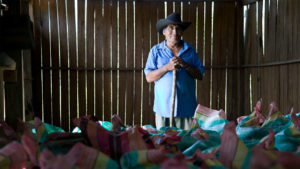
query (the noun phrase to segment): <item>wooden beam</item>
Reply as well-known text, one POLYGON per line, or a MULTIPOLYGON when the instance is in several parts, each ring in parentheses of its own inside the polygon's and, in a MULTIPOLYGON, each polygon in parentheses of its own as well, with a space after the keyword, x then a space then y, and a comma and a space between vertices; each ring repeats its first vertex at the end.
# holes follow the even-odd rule
MULTIPOLYGON (((131 1, 146 2, 185 2, 182 0, 119 0, 122 1, 126 2, 131 1)), ((235 2, 238 0, 189 0, 189 2, 235 2)))
POLYGON ((242 3, 243 5, 247 5, 261 1, 262 0, 242 0, 242 3))
POLYGON ((294 59, 293 60, 281 61, 271 62, 260 64, 248 65, 244 65, 240 66, 243 68, 249 68, 264 67, 277 66, 284 65, 293 64, 300 63, 300 59, 294 59))

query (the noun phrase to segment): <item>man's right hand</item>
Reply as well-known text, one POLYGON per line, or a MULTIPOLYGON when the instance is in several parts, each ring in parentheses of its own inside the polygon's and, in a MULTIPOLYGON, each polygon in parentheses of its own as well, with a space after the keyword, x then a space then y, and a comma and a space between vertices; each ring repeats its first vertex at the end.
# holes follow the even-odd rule
POLYGON ((167 70, 169 71, 176 70, 180 67, 180 64, 181 58, 177 57, 172 57, 169 62, 169 63, 165 65, 167 70))

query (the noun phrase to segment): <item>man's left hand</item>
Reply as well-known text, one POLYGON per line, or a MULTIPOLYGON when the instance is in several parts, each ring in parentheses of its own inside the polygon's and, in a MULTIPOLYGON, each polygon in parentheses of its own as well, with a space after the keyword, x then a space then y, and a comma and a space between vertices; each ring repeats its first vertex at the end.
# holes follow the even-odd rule
POLYGON ((183 68, 185 68, 189 66, 189 64, 182 60, 180 57, 176 56, 175 56, 179 66, 183 68))

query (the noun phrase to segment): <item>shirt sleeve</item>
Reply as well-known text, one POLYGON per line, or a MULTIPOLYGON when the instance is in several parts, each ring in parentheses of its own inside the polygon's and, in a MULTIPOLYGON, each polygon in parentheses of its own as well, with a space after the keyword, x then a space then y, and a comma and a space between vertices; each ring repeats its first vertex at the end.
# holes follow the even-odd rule
POLYGON ((149 72, 157 69, 157 64, 156 59, 157 61, 157 55, 154 49, 155 48, 152 48, 149 53, 148 56, 148 57, 144 70, 145 75, 147 75, 149 72))
POLYGON ((193 66, 196 67, 200 70, 202 77, 204 73, 204 69, 205 70, 201 60, 200 61, 200 56, 195 52, 194 51, 193 58, 193 66))

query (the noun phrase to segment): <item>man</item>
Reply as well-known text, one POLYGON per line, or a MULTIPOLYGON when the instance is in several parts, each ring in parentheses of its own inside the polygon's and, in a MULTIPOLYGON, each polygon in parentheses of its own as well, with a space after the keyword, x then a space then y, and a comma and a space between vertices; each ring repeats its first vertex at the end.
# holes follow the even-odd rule
POLYGON ((153 109, 155 114, 156 126, 157 129, 165 126, 169 126, 170 121, 169 120, 170 116, 173 75, 172 71, 176 69, 176 89, 174 115, 175 127, 188 130, 197 105, 195 93, 195 79, 201 80, 204 72, 204 68, 200 59, 193 46, 180 39, 182 38, 183 32, 192 22, 182 22, 179 13, 172 13, 165 19, 160 19, 156 25, 157 31, 165 36, 165 40, 159 44, 155 45, 150 51, 148 57, 144 71, 148 83, 155 82, 154 93, 155 96, 153 109))

